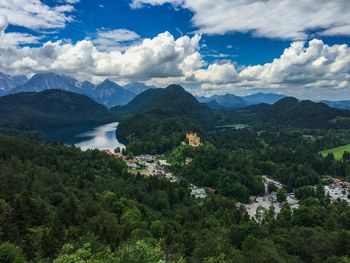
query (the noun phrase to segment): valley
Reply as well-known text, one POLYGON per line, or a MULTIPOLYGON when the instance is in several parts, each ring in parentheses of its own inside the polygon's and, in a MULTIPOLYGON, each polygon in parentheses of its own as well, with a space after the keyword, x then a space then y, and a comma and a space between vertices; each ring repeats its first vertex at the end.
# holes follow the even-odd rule
POLYGON ((97 0, 0 0, 0 263, 350 263, 350 0, 97 0))
MULTIPOLYGON (((335 148, 350 143, 348 124, 349 112, 309 101, 299 101, 287 96, 270 105, 265 103, 237 108, 214 108, 201 102, 179 85, 171 85, 162 89, 148 89, 138 94, 126 105, 109 108, 84 95, 73 92, 53 89, 37 92, 22 92, 1 97, 0 148, 0 183, 7 186, 0 189, 0 238, 16 248, 29 261, 46 260, 53 263, 86 248, 91 258, 97 258, 102 262, 112 262, 121 258, 127 243, 135 250, 142 244, 142 251, 163 254, 157 247, 161 244, 168 247, 168 262, 175 262, 210 262, 210 257, 218 257, 223 253, 224 258, 237 260, 250 258, 257 246, 269 253, 253 257, 264 258, 265 263, 276 257, 281 261, 308 257, 325 259, 333 255, 338 243, 349 237, 350 194, 348 186, 350 181, 350 155, 345 148, 335 148), (331 252, 323 254, 317 248, 331 236, 334 241, 331 252), (305 243, 311 239, 314 244, 307 252, 301 252, 305 243), (75 252, 62 252, 63 248, 72 244, 75 252), (251 239, 256 243, 254 249, 244 248, 251 239), (333 151, 334 155, 325 155, 325 151, 333 151), (290 251, 291 244, 298 249, 290 251), (236 256, 230 255, 233 248, 236 256)), ((342 250, 336 254, 343 258, 348 250, 342 250)))

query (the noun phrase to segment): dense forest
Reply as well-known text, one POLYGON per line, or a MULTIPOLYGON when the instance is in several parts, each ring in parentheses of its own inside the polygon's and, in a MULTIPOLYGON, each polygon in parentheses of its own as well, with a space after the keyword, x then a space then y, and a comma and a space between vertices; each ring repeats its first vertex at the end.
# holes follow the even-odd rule
MULTIPOLYGON (((259 169, 268 169, 262 164, 272 164, 279 169, 285 166, 297 180, 305 178, 310 180, 315 176, 315 184, 320 180, 319 172, 308 166, 301 167, 298 158, 293 158, 297 153, 291 151, 284 157, 294 161, 277 160, 263 161, 271 152, 267 151, 255 165, 254 150, 249 150, 249 145, 254 144, 253 135, 236 147, 225 143, 225 139, 217 140, 216 146, 208 142, 196 150, 181 145, 171 152, 169 158, 183 178, 179 183, 172 183, 160 178, 129 174, 124 163, 114 157, 96 150, 83 152, 79 149, 58 144, 41 143, 4 136, 0 136, 0 184, 5 187, 0 188, 0 262, 198 262, 347 262, 350 255, 350 208, 345 202, 330 203, 323 191, 307 191, 301 187, 308 185, 291 183, 291 186, 300 188, 301 207, 292 210, 287 204, 283 206, 281 213, 275 218, 273 211, 266 211, 261 225, 250 219, 244 209, 235 205, 236 201, 243 200, 250 194, 263 192, 259 169), (189 181, 218 188, 218 192, 202 200, 193 199, 190 195, 188 185, 189 181), (183 169, 178 165, 185 156, 194 158, 190 166, 183 169), (295 171, 294 166, 298 166, 301 171, 295 171), (305 171, 305 167, 311 169, 312 173, 305 171)), ((342 165, 349 165, 349 160, 323 160, 316 156, 328 168, 340 169, 342 165)), ((241 131, 226 131, 218 137, 231 136, 238 141, 241 131)), ((289 146, 281 144, 281 148, 271 147, 277 152, 289 146)), ((254 149, 264 149, 262 144, 254 149)))
MULTIPOLYGON (((289 98, 272 106, 264 105, 229 111, 213 111, 207 106, 199 103, 179 86, 171 86, 163 91, 153 90, 139 95, 128 105, 107 111, 107 118, 121 118, 118 134, 127 140, 127 149, 123 152, 128 156, 143 154, 161 154, 171 165, 169 169, 181 180, 173 183, 163 177, 142 175, 138 173, 131 173, 123 160, 97 150, 82 151, 78 148, 57 143, 45 143, 22 138, 0 135, 0 262, 43 262, 65 263, 86 262, 92 263, 113 262, 133 263, 180 262, 228 263, 233 262, 350 262, 350 208, 347 202, 339 199, 333 202, 323 188, 328 183, 324 175, 350 181, 350 154, 346 151, 339 160, 331 154, 324 156, 320 155, 321 150, 350 143, 349 131, 340 127, 338 121, 347 122, 347 113, 319 104, 302 103, 289 98), (277 190, 280 212, 276 213, 273 206, 264 211, 261 222, 252 219, 241 204, 250 202, 250 196, 261 196, 277 190), (188 131, 196 132, 203 142, 198 148, 183 144, 188 131), (205 198, 197 199, 192 196, 190 187, 194 184, 210 190, 205 198), (270 185, 265 189, 263 174, 284 184, 282 190, 270 185), (299 208, 292 208, 286 201, 286 193, 293 192, 299 201, 299 208), (320 122, 309 122, 311 117, 329 116, 320 122), (234 121, 249 124, 242 129, 235 128, 234 121), (300 109, 306 105, 309 110, 302 117, 300 109), (293 114, 298 121, 292 122, 293 114)), ((104 114, 105 108, 96 104, 91 110, 104 114)), ((48 108, 63 107, 64 103, 46 103, 48 108)), ((77 106, 79 120, 84 120, 89 116, 80 114, 80 102, 77 106)), ((39 96, 55 93, 48 98, 57 99, 56 91, 49 91, 39 96)), ((29 114, 38 115, 33 111, 25 111, 22 116, 29 114)), ((64 92, 63 98, 72 99, 69 93, 64 92)), ((23 137, 32 137, 23 130, 23 137)), ((51 113, 44 108, 39 108, 42 112, 51 113)), ((68 112, 76 107, 67 107, 68 112)), ((31 105, 37 109, 41 105, 31 105)))

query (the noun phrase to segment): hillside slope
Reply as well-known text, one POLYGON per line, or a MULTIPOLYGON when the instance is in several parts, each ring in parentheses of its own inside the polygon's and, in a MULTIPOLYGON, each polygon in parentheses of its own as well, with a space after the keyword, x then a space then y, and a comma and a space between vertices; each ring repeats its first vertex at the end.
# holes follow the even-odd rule
POLYGON ((41 92, 26 92, 9 95, 0 98, 0 114, 1 118, 0 122, 0 126, 26 127, 31 128, 39 128, 56 127, 64 125, 91 122, 102 122, 112 118, 112 117, 108 110, 103 106, 95 102, 91 99, 84 95, 74 93, 60 90, 49 90, 41 92))
POLYGON ((187 92, 179 85, 171 85, 164 89, 153 89, 145 91, 134 98, 128 105, 121 107, 117 107, 110 109, 115 113, 123 118, 118 127, 118 134, 129 141, 128 147, 135 153, 140 153, 144 152, 153 153, 161 153, 167 151, 180 144, 180 141, 184 139, 186 132, 195 131, 200 133, 202 129, 206 129, 215 125, 217 116, 207 105, 199 103, 191 94, 187 92))
POLYGON ((317 103, 310 101, 298 101, 297 99, 290 97, 282 99, 272 105, 262 104, 251 106, 234 112, 244 121, 249 122, 254 125, 258 124, 263 125, 291 127, 306 128, 346 128, 350 127, 350 112, 329 107, 325 104, 321 103, 317 103))
POLYGON ((211 125, 215 120, 215 115, 211 109, 206 105, 198 102, 191 94, 187 92, 179 85, 171 85, 164 89, 150 89, 136 96, 130 103, 125 106, 112 108, 111 110, 123 116, 132 116, 139 113, 151 115, 158 118, 178 117, 182 117, 190 119, 193 121, 206 127, 211 125))

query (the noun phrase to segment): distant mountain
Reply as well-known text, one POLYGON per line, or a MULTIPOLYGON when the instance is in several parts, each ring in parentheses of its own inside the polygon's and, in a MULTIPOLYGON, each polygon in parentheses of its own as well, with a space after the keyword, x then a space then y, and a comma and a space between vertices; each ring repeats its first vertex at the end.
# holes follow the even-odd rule
POLYGON ((137 95, 149 89, 153 89, 155 88, 154 86, 150 86, 139 82, 131 82, 126 85, 122 87, 126 89, 129 91, 137 95))
POLYGON ((350 112, 329 107, 329 106, 323 103, 317 103, 310 101, 299 101, 295 98, 290 97, 286 97, 272 105, 264 104, 255 105, 242 109, 236 111, 236 115, 240 115, 241 119, 245 120, 253 124, 258 124, 275 126, 306 128, 350 128, 350 112))
POLYGON ((79 88, 80 93, 88 96, 92 98, 93 97, 93 93, 95 88, 95 85, 88 81, 85 81, 80 84, 80 90, 79 88))
POLYGON ((1 96, 7 93, 11 92, 11 90, 12 90, 23 84, 27 82, 29 80, 24 76, 11 76, 0 72, 0 96, 1 96))
POLYGON ((272 93, 260 93, 262 92, 250 95, 241 97, 242 96, 237 96, 233 94, 218 95, 214 95, 210 97, 197 96, 196 99, 200 102, 208 104, 212 109, 230 109, 241 108, 250 105, 260 104, 261 103, 272 104, 276 102, 285 97, 284 95, 280 95, 272 93))
POLYGON ((12 90, 11 93, 25 92, 29 91, 33 91, 40 92, 46 90, 53 89, 57 89, 74 92, 80 92, 79 86, 79 82, 74 78, 70 76, 62 74, 50 73, 41 73, 35 75, 24 84, 12 90))
POLYGON ((336 101, 332 101, 322 100, 324 101, 320 101, 325 104, 326 104, 331 107, 345 110, 350 110, 350 100, 336 101))
POLYGON ((269 104, 273 104, 282 99, 286 97, 285 95, 276 94, 272 93, 264 93, 260 92, 258 93, 257 93, 242 97, 243 100, 249 105, 253 105, 263 103, 269 104))
POLYGON ((238 108, 243 107, 247 105, 246 101, 240 97, 232 94, 227 94, 223 95, 215 95, 209 98, 210 99, 209 103, 214 100, 220 105, 225 108, 238 108))
POLYGON ((106 80, 99 84, 94 87, 96 88, 93 89, 91 97, 96 101, 108 107, 110 107, 118 105, 124 105, 128 103, 135 97, 134 93, 126 89, 125 89, 114 82, 110 80, 106 79, 106 80))
POLYGON ((52 127, 57 127, 65 125, 74 124, 94 122, 103 122, 114 119, 107 108, 97 103, 87 96, 66 91, 58 90, 48 90, 41 92, 23 92, 0 97, 0 127, 9 127, 37 128, 38 129, 52 127))
POLYGON ((224 109, 226 107, 224 107, 220 104, 214 99, 215 100, 212 100, 208 102, 205 103, 211 108, 211 109, 216 110, 224 109))
MULTIPOLYGON (((46 90, 54 89, 58 89, 83 94, 88 96, 93 99, 97 102, 103 104, 108 107, 111 107, 117 105, 125 105, 134 98, 136 94, 120 86, 114 82, 109 80, 108 79, 97 85, 95 85, 87 81, 81 82, 74 78, 70 76, 62 74, 50 73, 41 73, 35 75, 25 83, 12 89, 8 89, 7 91, 0 95, 11 94, 22 92, 34 91, 39 92, 46 90)), ((140 85, 138 89, 141 89, 140 85)))

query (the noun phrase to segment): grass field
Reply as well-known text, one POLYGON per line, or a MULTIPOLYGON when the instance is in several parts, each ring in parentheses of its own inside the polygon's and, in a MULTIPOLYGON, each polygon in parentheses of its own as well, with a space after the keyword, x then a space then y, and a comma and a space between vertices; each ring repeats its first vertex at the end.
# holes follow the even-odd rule
POLYGON ((341 146, 334 148, 329 149, 319 152, 323 155, 321 156, 327 156, 328 153, 332 152, 334 156, 334 158, 339 160, 340 159, 342 158, 344 152, 346 151, 350 152, 350 144, 346 144, 348 145, 341 146))

